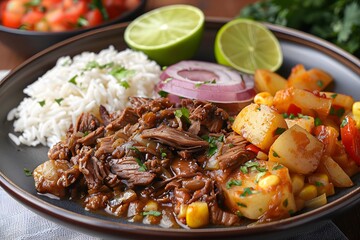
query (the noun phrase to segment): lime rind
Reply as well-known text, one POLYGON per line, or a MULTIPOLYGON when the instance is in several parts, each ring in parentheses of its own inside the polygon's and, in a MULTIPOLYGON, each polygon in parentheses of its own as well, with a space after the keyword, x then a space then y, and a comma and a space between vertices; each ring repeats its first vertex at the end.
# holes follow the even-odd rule
POLYGON ((144 50, 153 50, 166 48, 183 41, 203 28, 205 19, 203 12, 199 9, 190 5, 177 4, 158 8, 148 12, 142 15, 129 24, 125 31, 124 36, 125 40, 132 48, 144 50), (162 28, 171 28, 171 31, 161 31, 162 28), (196 15, 197 19, 188 20, 189 16, 195 17, 196 15), (136 41, 132 41, 135 37, 136 41), (182 22, 177 20, 182 19, 182 22), (179 8, 182 11, 178 11, 179 8), (170 25, 172 26, 165 26, 170 25))
POLYGON ((232 67, 243 72, 253 74, 255 70, 260 68, 275 71, 281 66, 283 59, 281 47, 276 37, 261 23, 246 19, 235 19, 224 25, 218 32, 215 41, 215 56, 218 63, 232 67), (238 50, 242 48, 242 52, 238 50), (224 32, 226 32, 226 37, 224 33, 224 32))

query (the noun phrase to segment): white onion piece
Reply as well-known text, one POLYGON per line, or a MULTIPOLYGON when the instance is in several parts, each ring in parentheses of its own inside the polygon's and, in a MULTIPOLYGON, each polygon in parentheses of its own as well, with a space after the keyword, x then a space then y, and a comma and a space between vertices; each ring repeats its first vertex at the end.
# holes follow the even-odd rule
POLYGON ((252 76, 242 74, 236 71, 217 64, 197 61, 182 61, 167 68, 163 73, 161 77, 161 81, 157 84, 155 91, 164 91, 173 95, 193 99, 204 100, 219 103, 232 103, 250 101, 252 100, 256 93, 254 89, 254 82, 252 76), (212 84, 208 78, 216 75, 218 78, 212 84), (190 76, 193 80, 189 80, 190 76))
POLYGON ((236 91, 243 90, 245 87, 242 74, 235 70, 215 63, 206 62, 198 61, 182 61, 166 68, 160 76, 161 81, 172 82, 171 84, 180 86, 184 88, 212 91, 217 89, 218 86, 220 86, 226 91, 236 91))

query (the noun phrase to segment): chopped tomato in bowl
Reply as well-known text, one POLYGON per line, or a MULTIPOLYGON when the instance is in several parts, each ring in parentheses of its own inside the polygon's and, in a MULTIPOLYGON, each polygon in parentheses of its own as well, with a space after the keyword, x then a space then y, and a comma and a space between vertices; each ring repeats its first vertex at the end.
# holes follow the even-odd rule
POLYGON ((50 31, 54 32, 61 31, 72 30, 85 27, 90 27, 98 25, 106 21, 116 18, 125 12, 134 9, 140 4, 140 0, 66 0, 62 1, 56 0, 46 0, 42 1, 38 0, 7 0, 2 2, 1 13, 1 22, 3 26, 13 28, 37 31, 50 31))
POLYGON ((1 41, 7 48, 15 53, 24 60, 29 57, 52 45, 68 38, 84 32, 114 24, 129 21, 140 15, 145 10, 146 0, 0 0, 0 37, 1 41))

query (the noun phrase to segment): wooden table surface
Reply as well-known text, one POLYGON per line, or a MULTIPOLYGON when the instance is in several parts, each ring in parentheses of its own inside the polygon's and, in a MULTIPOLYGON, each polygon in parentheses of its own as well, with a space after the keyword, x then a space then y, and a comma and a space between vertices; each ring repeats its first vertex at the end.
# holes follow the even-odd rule
MULTIPOLYGON (((206 16, 219 17, 235 17, 239 12, 241 8, 250 3, 256 0, 221 0, 223 1, 215 0, 148 0, 146 8, 148 10, 165 5, 180 3, 189 4, 196 6, 202 9, 206 16)), ((349 209, 345 209, 343 212, 333 216, 332 220, 346 236, 350 239, 360 239, 360 204, 356 206, 349 209)), ((2 44, 1 39, 0 40, 0 69, 11 69, 15 67, 25 60, 13 53, 12 51, 2 44)))

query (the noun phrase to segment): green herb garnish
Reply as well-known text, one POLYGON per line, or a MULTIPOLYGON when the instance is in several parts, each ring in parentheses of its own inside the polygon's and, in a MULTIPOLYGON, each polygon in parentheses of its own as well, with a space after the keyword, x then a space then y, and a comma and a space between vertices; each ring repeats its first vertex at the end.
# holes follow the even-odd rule
POLYGON ((314 122, 315 126, 319 126, 323 124, 320 118, 316 117, 314 120, 314 122))
POLYGON ((77 85, 76 78, 79 76, 77 75, 76 75, 72 77, 68 82, 73 84, 76 85, 77 85))
POLYGON ((226 188, 229 189, 233 186, 240 186, 242 185, 242 181, 237 179, 233 179, 229 180, 226 184, 226 188))
POLYGON ((165 98, 167 97, 169 93, 165 91, 161 90, 159 91, 158 92, 159 96, 165 98))
POLYGON ((190 114, 190 113, 188 109, 184 107, 180 107, 182 108, 175 110, 174 115, 179 118, 182 119, 188 123, 190 123, 190 118, 189 120, 190 114))
POLYGON ((252 189, 248 187, 246 188, 244 188, 243 193, 239 196, 244 197, 245 197, 249 195, 253 194, 252 189))
POLYGON ((279 128, 276 128, 274 136, 275 135, 280 135, 287 130, 285 129, 287 128, 283 128, 277 127, 279 128))
POLYGON ((247 205, 243 203, 237 202, 237 205, 242 207, 247 208, 247 205))
POLYGON ((341 123, 340 127, 342 128, 346 126, 348 124, 348 120, 346 116, 341 123))
POLYGON ((137 163, 138 163, 139 167, 138 171, 143 172, 147 171, 147 168, 144 163, 141 162, 143 161, 139 160, 141 159, 135 158, 137 163))
POLYGON ((65 99, 61 98, 59 98, 54 100, 56 101, 54 102, 58 103, 59 107, 61 104, 61 102, 65 99))
POLYGON ((32 171, 26 168, 23 168, 24 174, 28 177, 32 176, 32 171))
POLYGON ((141 214, 144 216, 160 216, 161 214, 161 212, 160 211, 150 210, 151 211, 146 211, 141 214))
POLYGON ((46 102, 44 101, 46 100, 41 100, 43 101, 38 101, 39 104, 42 108, 44 106, 46 102))
POLYGON ((281 157, 274 151, 273 152, 273 156, 277 158, 281 157))

